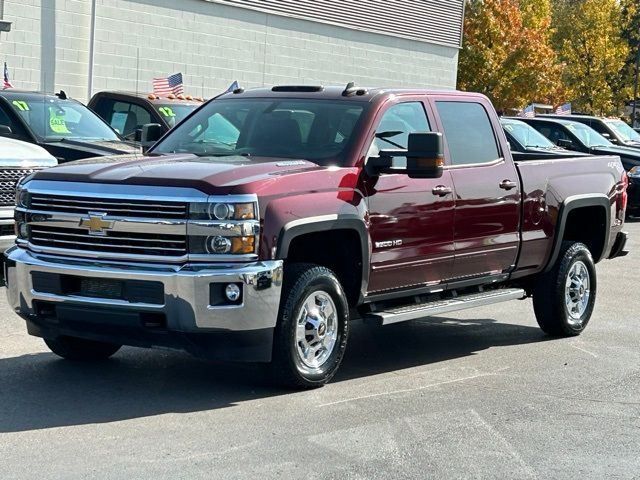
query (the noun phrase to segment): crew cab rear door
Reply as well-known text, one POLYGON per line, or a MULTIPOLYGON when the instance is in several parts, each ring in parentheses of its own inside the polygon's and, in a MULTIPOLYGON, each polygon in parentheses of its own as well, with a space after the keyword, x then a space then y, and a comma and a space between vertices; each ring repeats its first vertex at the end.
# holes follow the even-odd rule
POLYGON ((491 104, 482 97, 466 96, 444 96, 431 98, 437 115, 438 127, 445 137, 445 152, 449 161, 448 170, 451 174, 455 191, 454 236, 455 257, 452 276, 457 280, 473 281, 474 277, 498 277, 514 268, 520 244, 519 228, 521 195, 519 177, 509 151, 503 151, 504 145, 497 133, 501 127, 491 104))

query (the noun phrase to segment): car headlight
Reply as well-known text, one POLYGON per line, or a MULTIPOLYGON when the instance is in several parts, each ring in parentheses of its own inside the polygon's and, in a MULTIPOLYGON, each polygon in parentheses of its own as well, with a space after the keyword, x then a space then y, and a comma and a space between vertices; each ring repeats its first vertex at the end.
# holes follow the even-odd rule
POLYGON ((628 171, 628 176, 629 178, 640 179, 640 168, 639 166, 635 166, 628 171))
POLYGON ((189 254, 194 255, 207 255, 212 257, 219 255, 256 255, 260 230, 258 218, 257 202, 200 202, 190 204, 187 230, 189 242, 189 254))
POLYGON ((25 208, 29 208, 30 199, 30 195, 28 191, 24 188, 24 184, 21 184, 19 180, 16 185, 16 206, 25 208))
POLYGON ((197 220, 253 220, 257 218, 256 206, 255 202, 239 203, 213 202, 209 203, 203 202, 198 203, 192 203, 190 206, 190 219, 197 220))

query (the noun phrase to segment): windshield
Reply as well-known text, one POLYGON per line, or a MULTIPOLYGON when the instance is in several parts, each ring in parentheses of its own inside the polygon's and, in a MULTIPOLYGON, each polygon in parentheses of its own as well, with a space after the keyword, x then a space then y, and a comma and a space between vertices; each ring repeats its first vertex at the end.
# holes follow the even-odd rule
POLYGON ((583 144, 589 148, 603 146, 610 146, 614 145, 604 137, 590 127, 579 123, 571 123, 567 124, 567 128, 583 142, 583 144))
POLYGON ((543 135, 526 123, 518 121, 510 121, 508 122, 503 122, 503 128, 513 136, 519 143, 525 147, 546 148, 552 149, 557 147, 543 135))
POLYGON ((617 135, 622 141, 627 142, 640 142, 640 134, 624 122, 621 120, 605 120, 605 122, 611 129, 615 131, 617 135))
POLYGON ((46 141, 54 141, 66 139, 89 141, 110 140, 119 141, 120 139, 115 132, 94 113, 82 104, 69 100, 62 100, 51 97, 42 97, 36 98, 32 97, 25 100, 16 100, 10 101, 11 106, 24 120, 38 137, 46 141))
POLYGON ((200 106, 196 104, 175 104, 177 103, 170 104, 154 104, 154 107, 166 121, 171 128, 180 122, 194 110, 200 106))
POLYGON ((345 152, 365 104, 360 102, 295 99, 252 98, 219 100, 211 102, 177 127, 152 150, 156 153, 190 153, 202 156, 219 156, 238 155, 306 159, 320 164, 343 163, 342 156, 345 152))

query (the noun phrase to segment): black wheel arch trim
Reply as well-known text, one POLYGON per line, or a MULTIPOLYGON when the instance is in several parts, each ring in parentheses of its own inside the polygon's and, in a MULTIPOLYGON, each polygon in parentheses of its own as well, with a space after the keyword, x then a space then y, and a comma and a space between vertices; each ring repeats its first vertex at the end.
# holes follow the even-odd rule
POLYGON ((609 243, 611 220, 611 214, 610 209, 611 205, 609 197, 603 194, 586 194, 567 197, 561 205, 559 210, 558 221, 556 225, 551 254, 544 270, 544 272, 550 271, 556 262, 560 252, 568 216, 574 210, 587 207, 603 207, 605 215, 605 226, 603 250, 598 258, 594 258, 594 263, 597 263, 604 258, 606 258, 606 251, 609 243))
POLYGON ((284 225, 281 230, 278 238, 277 247, 277 253, 275 258, 285 260, 289 253, 289 248, 294 238, 307 234, 335 230, 352 230, 356 231, 360 240, 362 267, 362 271, 359 304, 363 303, 369 282, 370 266, 370 256, 371 250, 367 226, 362 218, 355 214, 353 215, 332 215, 316 216, 292 221, 284 225))

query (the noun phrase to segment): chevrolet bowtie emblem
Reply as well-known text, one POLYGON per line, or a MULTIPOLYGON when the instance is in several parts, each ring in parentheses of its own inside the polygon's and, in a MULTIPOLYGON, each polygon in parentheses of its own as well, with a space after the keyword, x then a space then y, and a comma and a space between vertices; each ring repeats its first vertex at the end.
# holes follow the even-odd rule
POLYGON ((89 234, 94 235, 106 235, 105 230, 113 229, 114 221, 107 221, 102 218, 107 214, 99 214, 89 213, 89 217, 81 219, 80 223, 80 227, 88 228, 89 234))

